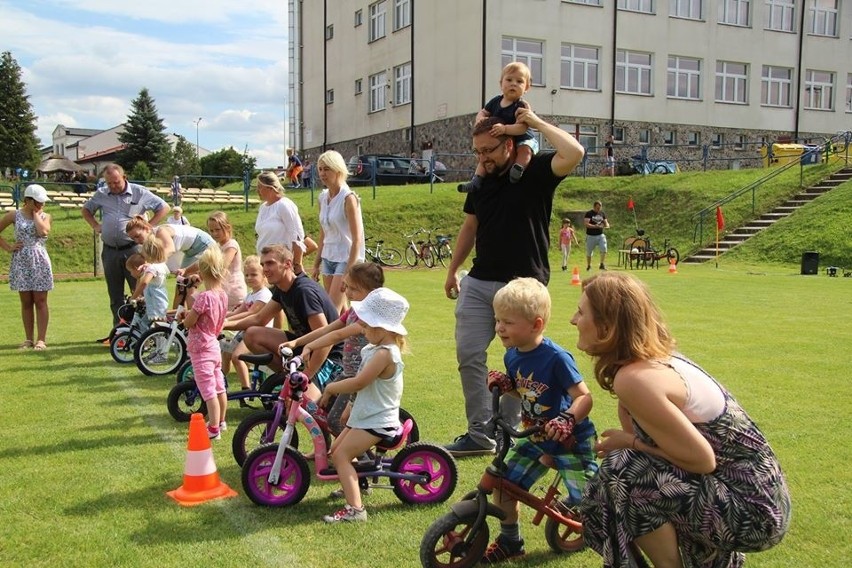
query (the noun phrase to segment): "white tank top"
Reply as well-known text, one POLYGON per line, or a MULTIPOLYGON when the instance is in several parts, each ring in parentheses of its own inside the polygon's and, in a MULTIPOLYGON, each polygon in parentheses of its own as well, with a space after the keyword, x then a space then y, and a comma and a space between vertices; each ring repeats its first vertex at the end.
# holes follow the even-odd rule
POLYGON ((687 361, 673 357, 668 362, 672 368, 683 380, 687 391, 687 395, 683 410, 684 415, 693 423, 704 423, 713 420, 723 412, 725 407, 725 398, 723 392, 715 381, 701 369, 687 361))
MULTIPOLYGON (((168 225, 169 228, 173 230, 174 234, 173 240, 176 251, 186 251, 192 246, 199 233, 198 229, 190 226, 178 225, 168 225)), ((163 226, 158 226, 158 230, 163 226)))
POLYGON ((363 260, 365 255, 363 242, 353 244, 349 221, 346 215, 345 205, 347 197, 353 193, 347 185, 343 184, 339 192, 333 199, 329 199, 330 195, 328 189, 323 190, 319 197, 320 211, 319 218, 323 231, 323 243, 322 258, 332 262, 347 262, 352 245, 358 247, 358 260, 363 260))

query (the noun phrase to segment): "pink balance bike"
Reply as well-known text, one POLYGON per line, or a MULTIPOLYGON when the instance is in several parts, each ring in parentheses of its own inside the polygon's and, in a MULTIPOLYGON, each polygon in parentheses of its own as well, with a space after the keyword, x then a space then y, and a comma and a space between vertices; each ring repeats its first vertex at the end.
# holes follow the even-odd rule
MULTIPOLYGON (((301 423, 310 435, 313 443, 316 478, 325 481, 334 481, 338 479, 336 470, 328 464, 326 436, 316 419, 300 404, 308 385, 308 377, 300 371, 292 370, 287 381, 291 402, 287 415, 285 430, 279 442, 264 445, 250 452, 242 466, 242 483, 244 491, 255 504, 273 507, 291 506, 300 502, 307 493, 311 479, 308 462, 299 451, 289 445, 297 423, 301 423)), ((457 485, 457 466, 452 456, 442 447, 422 442, 404 445, 413 425, 412 419, 404 422, 401 433, 389 444, 379 443, 368 453, 371 459, 355 464, 360 483, 367 479, 371 487, 392 489, 401 502, 411 504, 425 504, 442 502, 449 498, 457 485), (389 478, 390 485, 378 485, 379 478, 389 478), (387 456, 387 452, 399 450, 393 457, 387 456)), ((288 364, 293 370, 302 362, 294 357, 288 364)))

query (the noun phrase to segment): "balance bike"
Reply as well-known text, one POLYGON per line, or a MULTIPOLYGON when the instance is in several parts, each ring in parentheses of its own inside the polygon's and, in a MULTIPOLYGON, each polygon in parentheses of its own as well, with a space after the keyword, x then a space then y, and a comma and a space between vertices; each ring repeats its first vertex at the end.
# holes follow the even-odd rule
MULTIPOLYGON (((316 419, 300 404, 308 385, 308 378, 305 374, 295 370, 289 376, 290 403, 284 434, 279 442, 264 445, 254 450, 247 456, 242 468, 242 484, 245 492, 255 504, 274 507, 292 506, 303 499, 310 485, 310 473, 307 459, 289 444, 297 422, 301 422, 312 438, 317 479, 328 481, 338 480, 336 471, 329 466, 325 436, 316 419)), ((457 467, 453 457, 442 447, 422 442, 413 443, 403 447, 413 424, 411 420, 406 420, 400 433, 391 444, 380 443, 375 446, 373 459, 356 464, 356 471, 360 480, 372 480, 372 487, 392 488, 396 496, 404 503, 417 504, 444 502, 453 492, 457 483, 457 467), (390 479, 390 485, 377 485, 379 477, 390 479), (386 457, 387 452, 400 449, 394 457, 386 457)))
MULTIPOLYGON (((258 447, 276 441, 276 437, 281 435, 285 432, 287 409, 289 397, 289 381, 284 381, 283 378, 303 369, 301 358, 293 356, 293 351, 286 347, 281 350, 282 361, 287 373, 276 373, 263 382, 260 388, 265 410, 252 413, 241 421, 232 438, 232 453, 238 465, 242 466, 249 452, 258 447), (274 402, 270 406, 268 395, 276 396, 274 402)), ((303 397, 300 404, 312 414, 322 430, 327 446, 330 442, 329 430, 324 409, 309 409, 308 399, 303 397)), ((407 437, 407 443, 417 442, 420 438, 418 426, 411 413, 400 407, 399 418, 401 424, 410 419, 412 423, 412 427, 407 437)), ((255 365, 268 363, 271 359, 271 354, 256 355, 243 353, 239 358, 244 361, 255 365)), ((293 430, 289 445, 296 450, 299 446, 298 430, 293 430)))

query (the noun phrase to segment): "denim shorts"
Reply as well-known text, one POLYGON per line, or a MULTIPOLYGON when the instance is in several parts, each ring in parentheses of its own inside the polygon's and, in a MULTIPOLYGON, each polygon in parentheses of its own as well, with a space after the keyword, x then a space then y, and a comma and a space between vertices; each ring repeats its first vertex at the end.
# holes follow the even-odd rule
POLYGON ((323 276, 343 276, 347 269, 348 262, 344 261, 338 262, 328 260, 324 258, 321 261, 321 267, 320 271, 323 276))
POLYGON ((190 248, 184 251, 184 257, 180 268, 186 268, 195 262, 205 250, 211 246, 216 244, 214 240, 206 233, 201 232, 196 238, 190 247, 190 248))

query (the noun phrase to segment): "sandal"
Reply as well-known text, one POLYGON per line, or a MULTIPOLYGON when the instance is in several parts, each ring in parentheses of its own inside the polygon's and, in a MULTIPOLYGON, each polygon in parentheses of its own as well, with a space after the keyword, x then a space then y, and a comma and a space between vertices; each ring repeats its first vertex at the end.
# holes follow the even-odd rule
POLYGON ((44 341, 38 340, 35 344, 33 348, 34 348, 34 350, 42 351, 47 349, 47 347, 44 341))
POLYGON ((26 350, 30 349, 34 347, 34 344, 32 340, 27 340, 25 341, 19 345, 19 349, 22 350, 26 350))

